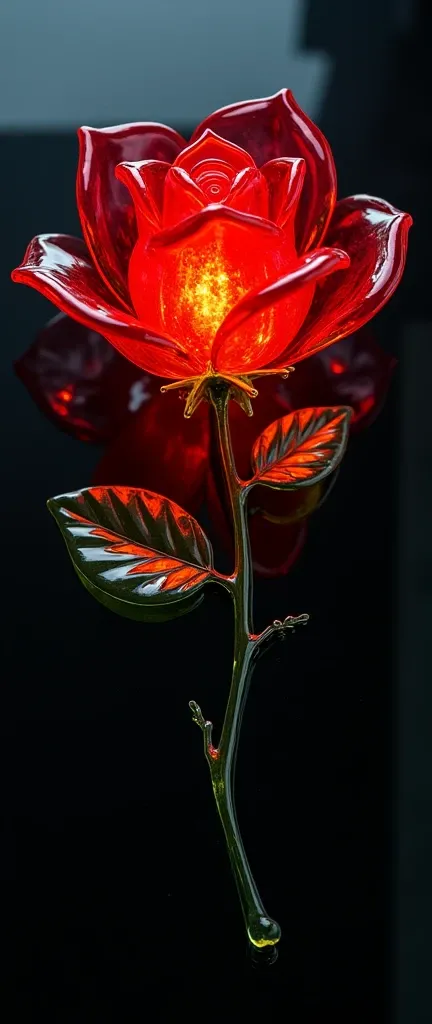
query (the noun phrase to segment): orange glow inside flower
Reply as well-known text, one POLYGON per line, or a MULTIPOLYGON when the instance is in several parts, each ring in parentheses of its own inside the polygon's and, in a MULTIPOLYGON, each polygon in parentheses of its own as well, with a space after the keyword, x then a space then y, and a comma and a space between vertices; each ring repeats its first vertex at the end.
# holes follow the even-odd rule
POLYGON ((242 276, 240 267, 229 267, 220 245, 215 241, 203 251, 187 249, 183 257, 179 262, 179 303, 182 308, 182 313, 192 325, 194 332, 202 338, 209 355, 213 338, 226 315, 248 290, 242 276))
POLYGON ((296 333, 306 317, 314 292, 314 282, 308 280, 284 300, 285 293, 278 286, 296 267, 298 261, 292 227, 287 231, 270 219, 270 200, 267 180, 257 168, 247 152, 209 134, 183 151, 166 173, 160 203, 160 231, 149 215, 143 196, 149 195, 150 181, 148 168, 141 180, 145 187, 137 193, 136 176, 130 186, 137 205, 139 236, 129 262, 128 275, 129 291, 135 313, 149 331, 179 344, 194 371, 205 374, 211 369, 227 373, 261 368, 270 363, 296 333))
MULTIPOLYGON (((212 348, 217 331, 228 315, 246 295, 262 288, 288 271, 296 260, 290 242, 281 242, 279 237, 261 235, 248 237, 242 226, 225 225, 209 225, 184 243, 161 250, 153 250, 137 244, 129 264, 129 284, 135 310, 155 332, 177 339, 204 369, 211 362, 212 348)), ((227 370, 235 369, 241 356, 242 364, 259 365, 270 339, 292 336, 306 315, 313 293, 313 287, 308 286, 292 301, 261 310, 231 335, 227 350, 227 370)))
MULTIPOLYGON (((228 314, 249 291, 265 284, 271 273, 275 274, 273 259, 269 259, 264 249, 260 258, 256 249, 243 250, 232 244, 232 239, 222 239, 217 237, 200 246, 188 246, 177 254, 175 280, 170 275, 163 278, 161 292, 161 306, 162 316, 166 324, 173 323, 173 309, 176 322, 176 330, 186 346, 207 363, 211 358, 212 346, 216 333, 228 314)), ((233 337, 233 347, 241 351, 249 350, 256 355, 271 335, 274 324, 275 310, 270 307, 255 318, 253 323, 243 330, 240 337, 233 337)))

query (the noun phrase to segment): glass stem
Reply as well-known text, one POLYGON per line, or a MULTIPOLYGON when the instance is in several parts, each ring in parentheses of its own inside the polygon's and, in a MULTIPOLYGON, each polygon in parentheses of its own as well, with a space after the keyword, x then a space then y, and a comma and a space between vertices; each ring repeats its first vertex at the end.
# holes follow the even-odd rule
POLYGON ((253 585, 250 547, 247 523, 247 488, 237 475, 231 445, 228 418, 229 389, 221 385, 212 391, 212 401, 216 415, 220 451, 232 509, 235 549, 235 571, 230 581, 234 607, 234 654, 231 684, 218 748, 213 747, 211 740, 211 722, 205 722, 197 705, 191 704, 195 719, 203 727, 206 757, 209 765, 214 795, 225 834, 228 852, 239 895, 250 943, 257 948, 276 945, 281 935, 279 924, 267 916, 250 869, 238 826, 234 796, 235 765, 243 711, 253 669, 253 662, 263 636, 253 635, 252 612, 253 585))

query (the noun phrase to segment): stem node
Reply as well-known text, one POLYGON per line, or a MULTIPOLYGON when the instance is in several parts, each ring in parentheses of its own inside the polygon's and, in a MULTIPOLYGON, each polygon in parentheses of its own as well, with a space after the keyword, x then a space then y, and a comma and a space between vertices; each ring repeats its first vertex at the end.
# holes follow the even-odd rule
POLYGON ((219 752, 212 744, 212 737, 213 723, 209 720, 204 719, 201 709, 195 701, 191 700, 189 703, 189 707, 192 712, 192 716, 193 720, 203 732, 205 755, 213 761, 218 760, 219 752))

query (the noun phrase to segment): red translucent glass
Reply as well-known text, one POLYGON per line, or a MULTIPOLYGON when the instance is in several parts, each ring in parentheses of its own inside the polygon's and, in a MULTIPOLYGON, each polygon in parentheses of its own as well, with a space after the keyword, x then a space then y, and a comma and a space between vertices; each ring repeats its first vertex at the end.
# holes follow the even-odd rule
POLYGON ((410 217, 381 200, 359 195, 335 204, 336 182, 330 147, 318 129, 298 107, 289 91, 283 90, 273 97, 237 104, 216 112, 197 128, 189 145, 167 126, 142 123, 103 129, 81 128, 77 194, 85 242, 65 236, 40 236, 30 244, 22 264, 13 274, 14 280, 31 285, 84 325, 104 335, 122 354, 145 371, 167 378, 182 379, 203 374, 210 364, 221 374, 238 374, 295 363, 354 331, 372 317, 394 291, 403 270, 410 217))
POLYGON ((209 406, 203 402, 189 420, 183 416, 184 404, 175 391, 161 396, 159 388, 148 402, 142 404, 135 414, 129 416, 122 429, 113 440, 100 460, 93 475, 92 483, 103 484, 108 480, 116 480, 120 484, 147 488, 158 493, 165 494, 192 514, 198 513, 204 501, 208 468, 209 446, 209 406))
POLYGON ((396 362, 395 358, 379 346, 369 326, 319 352, 297 365, 295 371, 287 381, 281 381, 280 390, 291 410, 308 406, 350 405, 353 411, 350 426, 352 432, 370 425, 383 406, 396 362))
POLYGON ((346 274, 337 274, 322 283, 316 291, 308 316, 294 340, 286 346, 283 358, 295 362, 352 333, 373 317, 392 295, 402 275, 405 263, 409 228, 412 222, 411 217, 382 200, 360 195, 337 202, 326 236, 327 243, 348 252, 350 259, 350 267, 346 274))
POLYGON ((171 162, 186 143, 176 132, 166 126, 149 123, 136 123, 103 129, 82 127, 79 132, 79 163, 77 177, 77 203, 84 237, 96 266, 108 287, 129 306, 127 283, 127 271, 130 254, 136 239, 136 227, 133 207, 128 192, 115 177, 115 166, 121 162, 131 160, 155 159, 171 162))
POLYGON ((252 156, 258 166, 280 157, 302 157, 307 167, 306 178, 296 228, 298 252, 302 252, 319 244, 322 239, 336 200, 336 172, 330 146, 321 132, 300 108, 289 90, 283 89, 272 97, 233 104, 213 113, 195 130, 192 141, 196 140, 205 128, 209 128, 219 135, 245 148, 252 156))
POLYGON ((155 394, 159 394, 160 382, 157 378, 146 374, 120 355, 102 336, 62 314, 57 314, 38 334, 33 344, 15 363, 15 371, 43 412, 64 431, 82 440, 105 442, 119 435, 121 429, 155 394))

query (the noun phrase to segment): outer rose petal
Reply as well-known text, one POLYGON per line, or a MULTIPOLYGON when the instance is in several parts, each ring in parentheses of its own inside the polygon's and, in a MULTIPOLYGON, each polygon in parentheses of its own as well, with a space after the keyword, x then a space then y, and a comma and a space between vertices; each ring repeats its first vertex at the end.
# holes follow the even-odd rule
POLYGON ((89 258, 85 244, 79 239, 69 236, 53 235, 41 235, 32 240, 26 252, 23 263, 11 274, 14 281, 32 286, 56 304, 60 309, 88 327, 101 333, 123 354, 141 368, 157 375, 177 378, 193 374, 196 370, 193 360, 173 341, 149 331, 133 316, 113 305, 110 294, 105 288, 89 258))
POLYGON ((136 412, 160 388, 160 381, 146 374, 123 357, 105 338, 62 313, 50 320, 38 334, 33 344, 15 363, 15 371, 42 411, 62 430, 81 440, 99 442, 106 441, 117 435, 124 422, 136 412))
POLYGON ((307 173, 298 213, 296 234, 298 251, 302 252, 318 245, 323 238, 336 200, 336 172, 330 146, 321 132, 300 108, 289 90, 284 89, 273 96, 234 104, 214 112, 199 125, 192 137, 192 143, 208 128, 225 138, 245 148, 252 156, 259 167, 264 163, 275 158, 296 156, 305 158, 307 173))
POLYGON ((157 381, 158 389, 151 398, 126 424, 122 431, 109 447, 96 468, 92 483, 105 484, 114 480, 122 485, 145 487, 158 493, 167 495, 192 514, 197 514, 205 495, 205 482, 208 463, 209 431, 209 405, 202 402, 190 420, 184 418, 184 403, 175 391, 161 396, 159 388, 161 381, 157 381))
POLYGON ((310 311, 297 336, 286 348, 281 360, 295 362, 329 345, 358 329, 375 315, 392 295, 403 273, 407 248, 407 237, 412 218, 383 200, 360 195, 338 201, 326 239, 329 244, 341 246, 350 254, 350 269, 342 275, 337 274, 323 282, 317 289, 310 311))
POLYGON ((82 127, 78 133, 80 148, 77 178, 77 201, 84 237, 98 269, 109 288, 128 305, 127 272, 129 257, 136 240, 136 227, 133 206, 127 191, 114 175, 115 166, 122 162, 149 159, 171 163, 186 144, 185 140, 170 127, 154 123, 133 123, 101 129, 82 127))
POLYGON ((304 256, 293 265, 285 275, 244 296, 228 314, 218 330, 212 349, 212 364, 221 372, 244 373, 258 369, 275 360, 278 366, 284 366, 284 355, 278 355, 284 352, 288 337, 295 339, 311 303, 316 280, 349 266, 349 258, 343 250, 324 248, 304 256), (268 331, 263 343, 260 339, 259 320, 267 309, 272 313, 272 329, 268 331), (244 346, 243 337, 245 330, 256 338, 252 348, 244 346))
MULTIPOLYGON (((130 292, 137 312, 157 334, 175 336, 203 371, 207 368, 215 335, 227 312, 252 288, 259 288, 280 273, 285 273, 293 264, 294 257, 289 242, 282 231, 269 221, 220 205, 211 205, 172 228, 168 228, 153 237, 147 246, 137 243, 129 265, 130 292)), ((258 336, 255 322, 251 331, 246 328, 242 335, 242 356, 248 368, 251 364, 249 356, 254 352, 262 337, 272 333, 273 315, 266 310, 260 319, 258 336)), ((307 312, 311 294, 300 318, 300 324, 307 312)))

